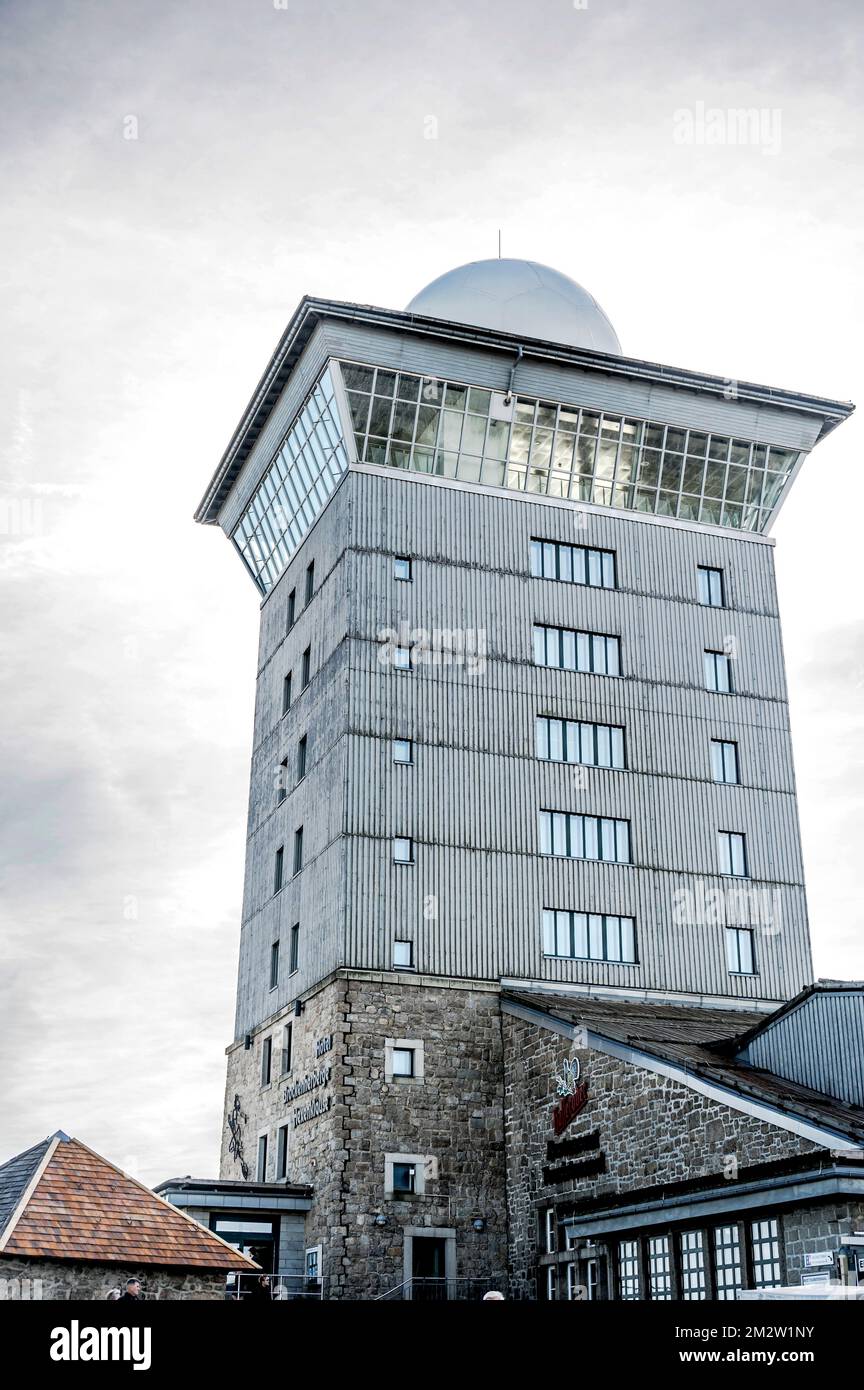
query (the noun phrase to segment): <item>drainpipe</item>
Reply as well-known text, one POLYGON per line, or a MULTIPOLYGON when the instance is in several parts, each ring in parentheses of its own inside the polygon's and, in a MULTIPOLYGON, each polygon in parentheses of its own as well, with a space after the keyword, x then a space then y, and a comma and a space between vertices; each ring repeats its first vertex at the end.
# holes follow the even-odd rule
POLYGON ((512 400, 516 370, 524 355, 524 348, 520 345, 517 349, 517 354, 511 368, 505 400, 505 404, 509 406, 512 400))

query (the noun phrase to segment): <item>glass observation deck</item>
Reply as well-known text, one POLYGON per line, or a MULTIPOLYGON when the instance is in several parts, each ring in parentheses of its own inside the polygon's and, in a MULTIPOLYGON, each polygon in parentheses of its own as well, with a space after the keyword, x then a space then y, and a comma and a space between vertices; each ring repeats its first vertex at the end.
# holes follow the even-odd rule
POLYGON ((476 484, 764 534, 800 456, 796 450, 659 422, 610 414, 573 403, 550 402, 523 395, 510 396, 473 385, 404 373, 360 363, 331 361, 299 412, 234 532, 234 539, 262 594, 269 592, 352 461, 404 469, 476 484))

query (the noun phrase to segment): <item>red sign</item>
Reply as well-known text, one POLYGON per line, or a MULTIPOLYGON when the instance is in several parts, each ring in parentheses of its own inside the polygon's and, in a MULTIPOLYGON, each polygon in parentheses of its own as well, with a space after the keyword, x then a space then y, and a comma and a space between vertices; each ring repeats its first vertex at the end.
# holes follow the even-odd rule
POLYGON ((560 1135, 585 1106, 588 1096, 588 1082, 580 1082, 574 1089, 572 1093, 564 1097, 555 1107, 553 1111, 553 1128, 556 1135, 560 1135))

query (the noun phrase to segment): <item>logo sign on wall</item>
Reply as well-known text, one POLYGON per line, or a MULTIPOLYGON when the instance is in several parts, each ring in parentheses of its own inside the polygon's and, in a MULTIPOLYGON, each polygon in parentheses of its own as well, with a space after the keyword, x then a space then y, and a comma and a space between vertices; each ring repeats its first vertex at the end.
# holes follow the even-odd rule
POLYGON ((578 1058, 569 1058, 564 1061, 561 1073, 555 1075, 556 1093, 561 1098, 553 1110, 552 1121, 555 1134, 560 1135, 585 1106, 588 1098, 588 1082, 581 1080, 581 1066, 578 1058))

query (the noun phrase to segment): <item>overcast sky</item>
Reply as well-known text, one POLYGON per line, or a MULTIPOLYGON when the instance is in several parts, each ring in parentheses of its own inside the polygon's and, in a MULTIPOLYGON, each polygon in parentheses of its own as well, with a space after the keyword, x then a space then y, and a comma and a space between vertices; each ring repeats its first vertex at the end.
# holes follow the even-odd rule
MULTIPOLYGON (((335 0, 5 1, 0 12, 3 59, 2 370, 5 457, 0 473, 0 601, 2 605, 2 960, 0 964, 0 1160, 62 1126, 144 1180, 217 1173, 225 1046, 231 1040, 257 638, 258 595, 221 531, 194 526, 191 514, 293 308, 305 292, 400 308, 427 281, 455 264, 496 254, 500 226, 505 254, 548 262, 583 283, 607 310, 628 355, 849 399, 861 398, 860 10, 855 1, 707 0, 520 0, 335 0), (762 111, 760 141, 747 145, 698 141, 713 108, 762 111)), ((817 974, 864 977, 864 910, 857 872, 864 835, 864 637, 859 519, 863 509, 860 426, 853 417, 807 463, 775 531, 817 974)))

